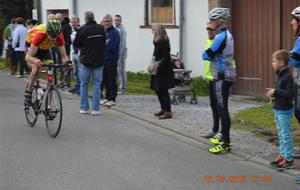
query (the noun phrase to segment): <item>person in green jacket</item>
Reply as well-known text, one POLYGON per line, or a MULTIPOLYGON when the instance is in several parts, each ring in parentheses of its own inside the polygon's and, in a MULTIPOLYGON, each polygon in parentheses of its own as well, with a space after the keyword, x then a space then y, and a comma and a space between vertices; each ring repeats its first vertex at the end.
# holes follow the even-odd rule
MULTIPOLYGON (((208 82, 209 86, 208 85, 208 90, 210 101, 210 105, 212 110, 213 116, 213 126, 212 131, 210 131, 207 133, 201 136, 208 139, 216 135, 219 131, 219 121, 220 119, 218 114, 217 113, 217 108, 214 102, 213 101, 213 96, 212 89, 213 87, 212 82, 214 78, 210 68, 210 61, 205 61, 205 72, 204 74, 205 78, 208 82)), ((209 38, 205 43, 205 50, 207 50, 213 44, 214 38, 216 34, 216 31, 212 24, 209 22, 207 23, 207 27, 206 29, 208 33, 208 38, 209 38)))
POLYGON ((16 52, 15 51, 12 46, 12 44, 13 32, 16 26, 16 20, 14 17, 12 20, 11 18, 11 23, 6 26, 3 33, 3 41, 7 41, 7 50, 10 61, 11 69, 11 75, 15 75, 17 70, 16 52))

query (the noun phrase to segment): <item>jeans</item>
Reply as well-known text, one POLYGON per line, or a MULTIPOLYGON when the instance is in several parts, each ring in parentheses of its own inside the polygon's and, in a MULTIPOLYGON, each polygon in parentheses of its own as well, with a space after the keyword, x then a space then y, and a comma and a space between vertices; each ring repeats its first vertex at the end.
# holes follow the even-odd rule
POLYGON ((79 90, 80 86, 80 79, 79 75, 80 71, 80 60, 79 55, 73 52, 72 55, 72 60, 74 65, 73 70, 75 82, 76 83, 75 86, 76 90, 78 88, 79 90))
POLYGON ((81 78, 80 93, 81 94, 80 99, 80 109, 85 110, 85 111, 89 110, 88 92, 88 88, 90 76, 92 73, 93 79, 93 90, 92 109, 94 111, 99 111, 100 107, 99 106, 99 100, 101 91, 100 87, 101 81, 102 83, 103 71, 103 66, 92 68, 94 67, 87 67, 82 64, 81 63, 80 74, 81 78))
POLYGON ((119 56, 118 65, 118 78, 120 81, 120 88, 123 95, 124 95, 126 91, 127 79, 127 75, 125 67, 126 65, 126 61, 125 63, 126 58, 126 54, 122 55, 119 56))
POLYGON ((273 111, 275 115, 276 129, 277 127, 279 142, 279 152, 282 157, 288 161, 292 161, 293 159, 293 144, 292 131, 291 122, 293 111, 285 111, 284 113, 281 111, 277 110, 273 110, 273 111))

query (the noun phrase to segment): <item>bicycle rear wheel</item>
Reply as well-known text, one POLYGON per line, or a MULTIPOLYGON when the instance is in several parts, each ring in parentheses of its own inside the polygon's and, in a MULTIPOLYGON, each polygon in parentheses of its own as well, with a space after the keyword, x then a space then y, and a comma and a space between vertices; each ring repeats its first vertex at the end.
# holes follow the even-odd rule
POLYGON ((44 112, 46 127, 49 134, 52 138, 55 138, 59 133, 61 128, 63 113, 62 102, 60 94, 57 88, 53 87, 52 87, 48 89, 45 96, 45 112, 44 112))
POLYGON ((38 118, 38 109, 39 103, 37 99, 37 88, 34 88, 32 92, 32 98, 31 103, 32 101, 31 105, 27 105, 24 107, 25 115, 27 122, 30 127, 34 127, 38 118))

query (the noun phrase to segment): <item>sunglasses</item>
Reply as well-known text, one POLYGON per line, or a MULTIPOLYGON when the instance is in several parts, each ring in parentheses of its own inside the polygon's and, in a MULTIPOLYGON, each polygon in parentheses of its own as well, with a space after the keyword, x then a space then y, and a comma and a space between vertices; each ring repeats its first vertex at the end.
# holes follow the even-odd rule
POLYGON ((207 27, 206 30, 209 31, 213 31, 216 30, 208 27, 207 27))

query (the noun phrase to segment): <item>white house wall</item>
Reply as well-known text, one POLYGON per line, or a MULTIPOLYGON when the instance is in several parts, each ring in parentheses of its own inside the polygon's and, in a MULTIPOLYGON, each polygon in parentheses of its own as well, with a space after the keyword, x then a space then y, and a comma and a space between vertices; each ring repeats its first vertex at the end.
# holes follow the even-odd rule
MULTIPOLYGON (((126 28, 127 32, 127 38, 128 54, 126 70, 131 71, 145 71, 148 64, 151 58, 153 51, 153 42, 152 44, 153 37, 151 29, 144 29, 139 27, 144 24, 144 0, 126 0, 128 1, 120 0, 107 1, 103 0, 87 0, 83 1, 78 1, 78 14, 82 21, 85 11, 89 10, 94 12, 97 22, 99 22, 101 17, 108 13, 112 15, 119 14, 123 17, 123 23, 126 28)), ((175 53, 179 51, 179 29, 173 29, 167 31, 171 40, 171 51, 175 53)))
MULTIPOLYGON (((127 71, 145 71, 153 52, 153 45, 152 41, 153 37, 150 29, 140 28, 140 26, 144 24, 144 0, 114 0, 110 1, 104 0, 77 0, 77 14, 80 18, 82 24, 84 21, 84 11, 94 11, 96 20, 99 23, 101 17, 107 14, 115 15, 116 14, 120 14, 123 18, 123 22, 127 30, 127 47, 128 45, 127 71)), ((205 32, 208 10, 208 0, 183 0, 185 5, 185 13, 184 32, 183 36, 184 59, 187 68, 193 70, 192 74, 198 76, 204 74, 204 68, 201 59, 201 53, 204 49, 204 43, 207 38, 206 30, 205 32)), ((73 14, 72 9, 73 9, 72 0, 41 0, 42 4, 42 10, 43 18, 46 18, 46 9, 69 9, 70 16, 73 14)), ((179 50, 179 29, 167 29, 171 44, 171 53, 176 54, 179 50)), ((176 24, 179 25, 179 5, 180 1, 176 0, 176 24)))
POLYGON ((41 1, 42 17, 42 21, 45 23, 47 20, 47 10, 64 9, 68 9, 69 11, 69 15, 73 15, 73 7, 72 0, 39 0, 41 1))

